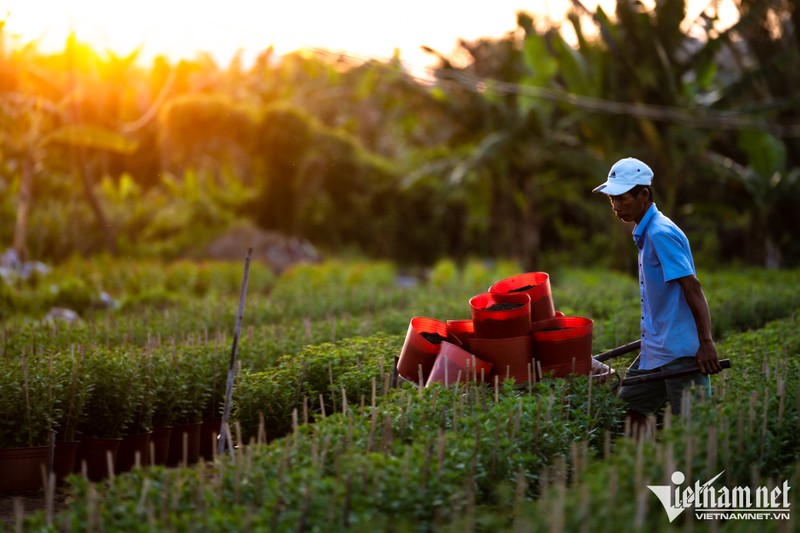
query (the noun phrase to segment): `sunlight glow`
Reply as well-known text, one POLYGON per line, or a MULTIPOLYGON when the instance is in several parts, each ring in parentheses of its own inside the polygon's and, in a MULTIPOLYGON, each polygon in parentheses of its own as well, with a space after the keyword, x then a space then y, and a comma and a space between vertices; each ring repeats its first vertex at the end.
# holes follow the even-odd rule
MULTIPOLYGON (((459 38, 470 40, 482 37, 499 37, 516 28, 516 12, 525 10, 539 21, 561 20, 571 4, 570 0, 406 0, 402 2, 381 2, 373 0, 229 0, 225 2, 204 0, 74 0, 0 0, 0 20, 6 19, 5 31, 12 44, 26 44, 35 41, 40 51, 51 52, 61 50, 70 32, 99 52, 110 50, 118 54, 127 54, 139 48, 142 60, 147 61, 162 54, 173 60, 195 57, 198 51, 209 52, 220 65, 225 65, 240 49, 246 62, 273 45, 279 54, 303 48, 322 48, 364 57, 389 58, 398 50, 402 59, 417 66, 431 63, 432 57, 419 49, 422 44, 448 55, 455 49, 459 38)), ((613 12, 614 0, 582 0, 585 6, 592 10, 599 4, 609 12, 613 12)), ((701 9, 710 3, 704 0, 701 9)))

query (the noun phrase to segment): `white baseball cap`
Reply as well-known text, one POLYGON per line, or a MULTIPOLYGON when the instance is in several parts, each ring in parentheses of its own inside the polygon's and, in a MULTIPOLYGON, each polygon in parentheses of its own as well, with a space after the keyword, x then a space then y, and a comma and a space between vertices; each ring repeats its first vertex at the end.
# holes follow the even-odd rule
POLYGON ((617 161, 611 168, 609 172, 607 181, 594 189, 592 192, 601 192, 610 196, 615 196, 623 194, 627 192, 637 185, 651 185, 654 174, 649 166, 636 158, 629 157, 617 161))

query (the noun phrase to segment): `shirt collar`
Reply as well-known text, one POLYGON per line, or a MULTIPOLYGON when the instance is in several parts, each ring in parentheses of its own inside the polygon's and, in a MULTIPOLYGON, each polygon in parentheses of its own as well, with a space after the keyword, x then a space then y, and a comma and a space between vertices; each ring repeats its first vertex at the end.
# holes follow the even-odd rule
POLYGON ((634 226, 633 231, 633 239, 638 246, 641 246, 644 232, 647 226, 652 219, 658 211, 655 203, 652 203, 639 223, 634 226))

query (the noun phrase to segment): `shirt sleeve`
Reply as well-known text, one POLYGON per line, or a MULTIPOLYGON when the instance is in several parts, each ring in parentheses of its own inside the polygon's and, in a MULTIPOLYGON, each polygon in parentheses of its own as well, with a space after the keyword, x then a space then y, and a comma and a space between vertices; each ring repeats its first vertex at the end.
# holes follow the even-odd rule
POLYGON ((661 264, 665 282, 671 281, 676 279, 690 275, 695 275, 695 270, 692 256, 688 241, 685 236, 678 232, 660 231, 651 236, 652 241, 661 264))

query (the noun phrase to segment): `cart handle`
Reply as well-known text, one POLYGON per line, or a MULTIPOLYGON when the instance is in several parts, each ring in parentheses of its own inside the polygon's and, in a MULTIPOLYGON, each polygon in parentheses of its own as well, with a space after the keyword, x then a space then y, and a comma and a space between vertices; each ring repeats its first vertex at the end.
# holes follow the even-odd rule
MULTIPOLYGON (((671 378, 681 377, 693 374, 700 371, 699 365, 692 365, 694 366, 679 369, 663 371, 659 371, 623 379, 620 386, 625 386, 636 385, 671 378)), ((729 359, 722 359, 719 362, 722 369, 731 369, 731 363, 729 359)))
POLYGON ((600 362, 634 351, 641 347, 641 340, 637 338, 637 340, 624 345, 602 353, 597 355, 593 356, 594 359, 600 362))

